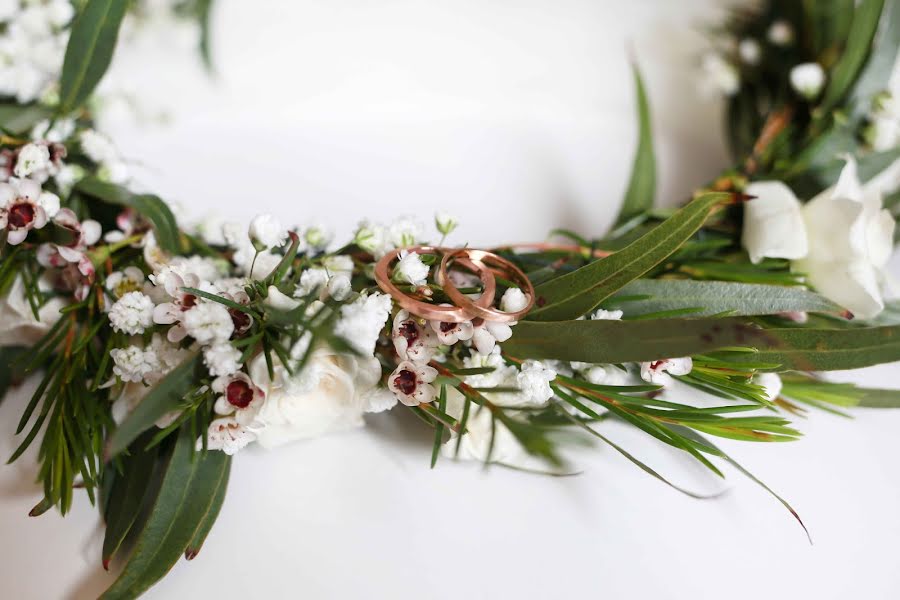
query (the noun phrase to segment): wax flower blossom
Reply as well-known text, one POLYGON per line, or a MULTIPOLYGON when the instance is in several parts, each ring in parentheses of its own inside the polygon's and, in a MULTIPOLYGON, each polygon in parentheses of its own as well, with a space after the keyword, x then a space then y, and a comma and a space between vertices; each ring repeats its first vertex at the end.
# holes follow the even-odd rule
POLYGON ((226 376, 218 376, 211 385, 212 390, 219 395, 214 403, 214 411, 217 415, 226 416, 232 416, 239 425, 249 426, 254 424, 258 413, 265 399, 265 392, 254 383, 246 373, 240 372, 235 372, 226 376))
POLYGON ((133 266, 129 266, 121 271, 116 271, 107 276, 104 285, 107 291, 117 300, 129 292, 142 290, 146 278, 140 268, 133 266))
POLYGON ((427 363, 433 357, 439 342, 433 327, 424 324, 423 320, 412 315, 407 310, 399 310, 395 316, 392 327, 392 341, 398 356, 403 360, 407 360, 419 363, 427 363))
POLYGON ((415 363, 411 361, 402 361, 388 378, 388 387, 397 397, 400 402, 408 406, 416 406, 421 403, 430 403, 437 397, 435 387, 431 384, 437 377, 438 373, 436 369, 427 365, 415 363))
POLYGON ((672 375, 677 376, 681 376, 689 374, 693 367, 693 360, 689 357, 675 358, 663 359, 641 363, 640 368, 641 378, 651 384, 664 386, 672 384, 672 375))
POLYGON ((51 218, 55 216, 59 210, 60 201, 56 195, 49 192, 42 192, 41 187, 37 182, 30 179, 11 178, 8 182, 0 182, 0 229, 7 229, 7 242, 12 245, 17 245, 24 241, 30 230, 43 228, 51 218))

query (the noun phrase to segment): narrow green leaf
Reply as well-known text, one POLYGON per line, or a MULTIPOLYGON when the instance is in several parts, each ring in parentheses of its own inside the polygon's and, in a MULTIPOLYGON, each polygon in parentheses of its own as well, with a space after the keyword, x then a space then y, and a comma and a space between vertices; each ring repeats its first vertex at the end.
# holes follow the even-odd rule
POLYGON ((152 426, 160 418, 170 411, 177 409, 181 404, 184 396, 194 384, 194 371, 198 361, 198 355, 193 355, 184 361, 151 389, 138 405, 113 432, 106 445, 105 454, 107 458, 114 456, 123 450, 143 432, 152 426))
POLYGON ((641 74, 637 65, 633 63, 632 67, 635 83, 639 128, 638 145, 633 164, 629 183, 621 209, 614 225, 619 226, 644 212, 653 206, 656 184, 656 164, 653 143, 649 101, 641 74))
POLYGON ((60 82, 60 100, 58 112, 63 115, 69 114, 85 102, 102 78, 111 62, 117 39, 120 25, 128 7, 128 0, 89 0, 73 22, 64 60, 60 82))
POLYGON ((639 279, 625 286, 607 302, 623 311, 626 317, 691 309, 696 309, 689 314, 691 318, 707 317, 727 312, 732 316, 769 315, 792 311, 816 312, 840 314, 844 309, 820 295, 800 287, 794 287, 715 281, 648 279, 639 279), (645 296, 645 298, 630 300, 628 296, 645 296))
POLYGON ((865 63, 872 47, 872 42, 877 29, 885 0, 863 0, 856 6, 846 46, 840 58, 830 74, 830 79, 820 105, 821 110, 827 112, 835 108, 851 89, 865 63))
POLYGON ((49 109, 44 106, 35 104, 24 105, 16 104, 0 104, 0 130, 13 134, 23 134, 29 132, 37 123, 50 117, 52 113, 49 109))
POLYGON ((212 59, 211 44, 211 18, 212 14, 213 0, 198 0, 197 7, 198 14, 197 16, 200 27, 200 34, 199 47, 202 59, 207 70, 212 72, 214 67, 212 59))
POLYGON ((155 464, 159 448, 144 449, 151 437, 148 433, 138 438, 130 447, 129 454, 123 459, 123 472, 116 476, 110 493, 106 515, 106 526, 102 554, 103 565, 107 570, 111 559, 121 546, 135 522, 145 498, 155 464))
POLYGON ((900 408, 900 390, 892 389, 857 388, 857 392, 859 393, 857 406, 868 408, 900 408))
POLYGON ((192 544, 203 530, 208 528, 208 519, 221 505, 219 494, 227 482, 231 458, 222 452, 215 451, 202 455, 194 452, 195 441, 188 427, 184 427, 179 434, 163 474, 160 488, 144 526, 137 538, 123 571, 111 587, 102 594, 101 600, 131 599, 138 597, 163 577, 192 544))
POLYGON ((591 263, 575 271, 559 277, 535 287, 536 306, 529 315, 529 319, 544 321, 557 321, 576 318, 589 312, 605 299, 664 260, 694 235, 717 206, 734 198, 733 194, 719 193, 707 193, 693 200, 668 219, 623 249, 607 257, 591 263))
POLYGON ((214 497, 195 534, 184 553, 186 560, 193 560, 199 553, 203 545, 217 518, 224 501, 225 496, 227 489, 227 485, 230 473, 230 469, 226 471, 224 479, 217 489, 214 497))
POLYGON ((0 347, 0 401, 2 401, 10 387, 19 383, 24 379, 25 374, 19 361, 24 356, 28 349, 16 346, 8 346, 4 347, 0 347))
POLYGON ((170 253, 178 253, 180 249, 179 236, 179 229, 175 218, 167 204, 157 196, 146 194, 140 195, 132 193, 123 187, 112 184, 91 176, 82 179, 76 184, 75 189, 86 195, 108 203, 132 208, 152 223, 159 246, 170 253))
POLYGON ((900 3, 895 0, 887 3, 881 18, 881 24, 874 43, 871 54, 852 92, 852 104, 856 113, 865 113, 869 111, 873 97, 889 88, 889 81, 900 50, 900 3))

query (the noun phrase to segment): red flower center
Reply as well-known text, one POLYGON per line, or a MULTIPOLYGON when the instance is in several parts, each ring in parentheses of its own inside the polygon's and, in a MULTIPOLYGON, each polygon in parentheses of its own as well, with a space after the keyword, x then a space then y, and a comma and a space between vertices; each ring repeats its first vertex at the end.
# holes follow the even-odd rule
POLYGON ((417 378, 416 373, 408 369, 404 369, 395 377, 394 382, 395 386, 405 395, 411 395, 416 391, 417 385, 417 378))
POLYGON ((457 323, 445 322, 440 322, 440 328, 441 332, 445 334, 452 331, 457 327, 457 323))
POLYGON ((28 203, 17 203, 9 210, 8 221, 14 228, 23 228, 28 226, 34 220, 35 210, 33 205, 28 203))
POLYGON ((240 380, 235 380, 228 384, 226 391, 226 398, 229 403, 238 408, 242 409, 247 407, 252 402, 254 395, 252 388, 246 381, 240 380))
POLYGON ((233 324, 235 332, 239 334, 245 332, 251 325, 251 317, 245 313, 234 308, 230 308, 229 311, 233 324))
POLYGON ((197 302, 197 297, 191 294, 186 294, 182 297, 181 304, 182 311, 186 311, 195 306, 197 302))
POLYGON ((419 337, 419 329, 413 321, 407 320, 402 323, 398 329, 399 334, 405 338, 410 347, 419 337))

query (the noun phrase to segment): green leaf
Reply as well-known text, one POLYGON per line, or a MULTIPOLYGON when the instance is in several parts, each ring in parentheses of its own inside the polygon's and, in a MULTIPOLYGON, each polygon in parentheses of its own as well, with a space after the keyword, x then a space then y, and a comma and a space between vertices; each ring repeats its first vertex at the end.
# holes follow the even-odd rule
POLYGON ((213 0, 198 0, 198 19, 200 27, 200 34, 199 47, 202 59, 207 70, 213 72, 213 64, 211 50, 211 20, 213 0))
POLYGON ((706 193, 693 200, 668 219, 623 249, 607 257, 591 263, 577 270, 537 286, 535 290, 537 306, 529 314, 529 319, 544 321, 557 321, 576 318, 589 312, 605 299, 664 260, 690 239, 716 207, 734 198, 733 194, 719 193, 706 193))
POLYGON ((175 218, 167 204, 157 196, 147 194, 137 195, 120 186, 105 182, 95 177, 90 176, 79 181, 75 187, 76 191, 108 203, 132 208, 152 223, 159 246, 170 253, 178 253, 180 249, 179 237, 179 229, 175 218))
POLYGON ((110 493, 106 515, 106 528, 103 545, 102 556, 104 568, 108 569, 109 562, 119 549, 134 525, 147 494, 150 485, 159 447, 144 449, 153 436, 148 432, 136 440, 129 448, 129 453, 122 461, 122 473, 116 476, 110 493))
POLYGON ((225 479, 218 488, 206 514, 203 518, 195 534, 188 546, 185 550, 184 555, 186 560, 193 560, 199 553, 205 540, 212 528, 217 518, 224 500, 227 489, 227 484, 229 475, 228 471, 225 475, 225 479))
POLYGON ((0 401, 2 401, 10 387, 17 384, 23 380, 25 376, 21 363, 21 358, 28 352, 27 348, 16 346, 0 346, 0 401))
MULTIPOLYGON (((821 371, 854 369, 900 360, 900 326, 836 329, 780 328, 762 329, 736 318, 718 319, 669 319, 626 321, 596 320, 580 320, 549 323, 521 322, 513 328, 513 337, 503 346, 505 351, 516 358, 553 359, 594 363, 615 363, 648 361, 668 357, 688 356, 737 347, 757 349, 750 356, 755 364, 774 365, 769 370, 821 371)), ((748 352, 725 352, 721 358, 724 362, 741 363, 748 361, 748 352)))
POLYGON ((198 362, 198 355, 193 355, 184 361, 152 388, 138 405, 113 432, 106 445, 105 454, 107 458, 114 456, 123 450, 143 432, 152 426, 156 421, 167 413, 178 408, 182 403, 184 395, 195 385, 194 376, 195 368, 198 362))
POLYGON ((840 58, 830 74, 830 79, 820 106, 821 111, 828 112, 835 108, 838 104, 851 89, 866 61, 872 47, 872 42, 877 29, 885 0, 862 0, 858 5, 854 13, 847 44, 840 58))
POLYGON ((625 286, 607 302, 630 317, 691 309, 690 318, 706 317, 728 312, 730 316, 769 315, 792 311, 832 313, 839 314, 843 309, 820 295, 799 287, 794 287, 714 281, 639 279, 625 286), (646 298, 628 300, 629 296, 646 298))
POLYGON ((900 2, 888 2, 882 15, 880 30, 877 36, 868 62, 852 92, 852 103, 856 113, 865 113, 869 111, 873 97, 887 89, 900 48, 900 2))
POLYGON ((196 442, 188 427, 183 427, 165 465, 160 488, 143 528, 137 537, 134 547, 120 576, 102 596, 102 600, 132 599, 138 597, 163 577, 209 525, 209 519, 214 519, 221 505, 220 495, 228 480, 231 458, 222 452, 215 451, 204 454, 195 453, 193 448, 196 442))
POLYGON ((637 65, 633 63, 632 67, 635 81, 639 130, 638 145, 626 194, 619 214, 615 222, 615 226, 619 226, 651 208, 653 204, 656 185, 656 165, 653 144, 649 102, 643 80, 637 65))
POLYGON ((890 389, 857 388, 858 400, 857 406, 868 408, 900 408, 900 390, 890 389))
POLYGON ((35 125, 41 121, 49 118, 52 113, 49 109, 41 105, 33 104, 26 105, 14 104, 0 104, 0 130, 6 131, 12 134, 23 134, 30 131, 35 125))
POLYGON ((69 114, 85 102, 102 78, 111 62, 117 39, 120 25, 128 7, 128 0, 89 0, 73 22, 64 60, 60 82, 60 100, 58 112, 63 115, 69 114))

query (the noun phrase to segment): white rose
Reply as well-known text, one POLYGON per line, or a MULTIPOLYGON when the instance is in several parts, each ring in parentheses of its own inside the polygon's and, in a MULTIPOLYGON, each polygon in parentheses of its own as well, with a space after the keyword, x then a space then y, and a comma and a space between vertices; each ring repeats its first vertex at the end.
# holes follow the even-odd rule
POLYGON ((792 258, 792 270, 806 274, 808 283, 822 294, 862 318, 872 318, 884 308, 882 290, 887 284, 886 265, 893 248, 894 219, 882 206, 882 189, 892 183, 892 177, 877 177, 864 187, 859 183, 855 160, 849 157, 836 185, 822 192, 802 207, 793 192, 779 182, 759 182, 749 186, 748 192, 759 197, 745 204, 743 243, 755 263, 763 257, 792 258))
POLYGON ((16 277, 5 298, 0 299, 0 346, 16 345, 21 346, 30 346, 35 344, 52 326, 59 318, 59 310, 66 305, 60 298, 53 298, 42 306, 38 312, 39 319, 36 319, 31 307, 25 295, 25 289, 21 278, 16 277))
POLYGON ((266 398, 257 418, 262 425, 257 432, 257 441, 264 447, 270 448, 294 441, 363 426, 362 414, 369 408, 367 394, 377 383, 381 375, 380 365, 374 357, 362 358, 347 354, 338 353, 328 348, 315 349, 302 372, 291 376, 279 361, 275 360, 275 378, 270 380, 264 355, 257 356, 250 364, 250 374, 252 381, 266 392, 266 398))

